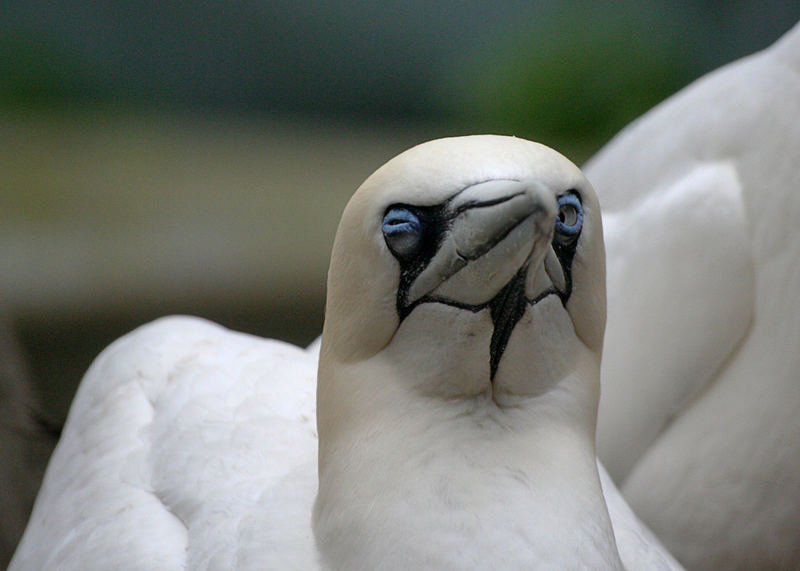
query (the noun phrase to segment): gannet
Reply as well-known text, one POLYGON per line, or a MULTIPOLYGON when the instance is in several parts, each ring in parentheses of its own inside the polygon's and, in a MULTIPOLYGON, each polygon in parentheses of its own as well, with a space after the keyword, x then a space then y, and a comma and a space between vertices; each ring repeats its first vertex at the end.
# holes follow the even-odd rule
POLYGON ((797 229, 800 204, 800 24, 770 48, 705 76, 627 127, 584 167, 603 203, 608 265, 608 319, 602 369, 602 390, 598 426, 598 453, 637 512, 686 566, 693 569, 799 568, 800 562, 800 304, 796 299, 800 286, 800 233, 797 229))
POLYGON ((577 167, 548 147, 512 137, 477 136, 437 140, 414 147, 388 162, 365 181, 344 209, 332 252, 322 344, 307 350, 230 331, 196 318, 171 317, 146 325, 112 344, 95 361, 82 382, 11 569, 159 568, 218 569, 528 569, 532 568, 657 569, 681 568, 637 520, 596 461, 594 439, 605 314, 605 264, 600 208, 592 187, 577 167))

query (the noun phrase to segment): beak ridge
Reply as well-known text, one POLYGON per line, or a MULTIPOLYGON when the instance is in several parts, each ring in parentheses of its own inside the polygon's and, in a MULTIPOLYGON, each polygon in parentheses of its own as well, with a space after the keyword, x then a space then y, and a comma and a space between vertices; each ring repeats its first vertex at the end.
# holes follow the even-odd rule
MULTIPOLYGON (((543 188, 510 180, 492 180, 469 187, 454 197, 448 207, 449 226, 437 252, 409 289, 406 302, 410 305, 427 295, 467 305, 486 303, 507 283, 544 243, 548 249, 552 238, 556 205, 552 193, 543 188)), ((535 262, 540 264, 542 256, 537 256, 535 262)))

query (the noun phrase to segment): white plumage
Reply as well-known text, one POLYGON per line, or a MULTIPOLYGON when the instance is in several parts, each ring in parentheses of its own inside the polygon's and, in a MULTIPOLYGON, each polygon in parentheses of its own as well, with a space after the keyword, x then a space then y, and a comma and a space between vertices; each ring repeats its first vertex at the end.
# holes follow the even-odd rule
POLYGON ((629 510, 606 475, 598 475, 593 439, 599 383, 599 359, 605 315, 603 246, 599 207, 590 185, 574 165, 546 147, 518 139, 486 136, 435 141, 416 147, 389 162, 364 183, 345 209, 332 254, 325 325, 319 359, 318 418, 315 412, 316 352, 232 332, 195 318, 166 318, 135 331, 107 348, 91 367, 80 388, 11 569, 188 568, 192 569, 439 568, 621 567, 638 568, 679 568, 629 510), (317 490, 317 424, 319 428, 319 494, 317 490))
POLYGON ((288 344, 232 332, 198 318, 168 317, 145 326, 115 342, 98 357, 79 388, 60 442, 53 455, 29 525, 10 568, 24 569, 65 569, 160 568, 165 569, 284 568, 313 569, 313 554, 309 515, 316 487, 316 437, 314 407, 316 367, 314 356, 288 344))
POLYGON ((707 75, 630 125, 589 162, 585 170, 603 202, 608 258, 608 318, 602 375, 603 392, 598 422, 598 452, 632 504, 682 562, 692 569, 800 568, 800 373, 800 265, 800 231, 800 201, 800 25, 770 48, 707 75))

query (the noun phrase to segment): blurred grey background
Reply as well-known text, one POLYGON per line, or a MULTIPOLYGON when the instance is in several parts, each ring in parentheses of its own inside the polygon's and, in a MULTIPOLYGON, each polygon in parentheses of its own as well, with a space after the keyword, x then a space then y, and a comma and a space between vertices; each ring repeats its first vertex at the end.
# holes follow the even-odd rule
MULTIPOLYGON (((705 72, 768 45, 800 19, 800 3, 750 1, 640 2, 306 1, 105 2, 35 1, 0 2, 0 309, 4 370, 15 372, 0 379, 0 399, 20 398, 40 434, 52 434, 64 420, 72 394, 93 357, 107 344, 133 327, 165 314, 187 313, 206 317, 233 328, 305 345, 321 331, 327 258, 339 215, 350 193, 381 163, 413 144, 441 136, 488 132, 511 134, 550 144, 580 164, 628 122, 705 72), (30 390, 10 390, 27 379, 30 390)), ((21 430, 7 413, 3 425, 21 430)))

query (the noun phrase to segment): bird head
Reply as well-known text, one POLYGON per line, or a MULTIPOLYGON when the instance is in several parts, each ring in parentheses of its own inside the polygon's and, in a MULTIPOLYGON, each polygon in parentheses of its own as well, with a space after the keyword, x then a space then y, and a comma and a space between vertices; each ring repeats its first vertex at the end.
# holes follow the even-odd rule
MULTIPOLYGON (((335 240, 328 277, 328 292, 322 353, 324 361, 343 365, 371 362, 393 369, 411 391, 448 398, 493 393, 498 402, 543 393, 572 369, 577 359, 599 360, 605 322, 605 262, 599 206, 593 190, 579 169, 563 156, 542 145, 513 137, 472 136, 437 140, 416 146, 389 161, 362 184, 344 210, 335 240)), ((325 366, 320 367, 320 385, 326 382, 325 366)))

